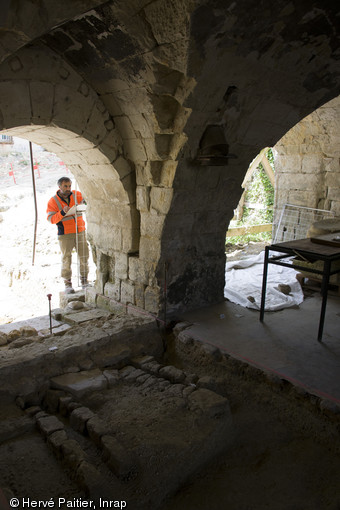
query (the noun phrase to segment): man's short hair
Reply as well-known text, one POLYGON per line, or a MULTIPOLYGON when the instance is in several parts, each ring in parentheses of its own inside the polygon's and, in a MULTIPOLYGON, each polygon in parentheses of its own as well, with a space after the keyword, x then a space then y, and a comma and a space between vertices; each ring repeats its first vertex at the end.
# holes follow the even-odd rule
POLYGON ((59 178, 57 182, 58 186, 59 186, 64 182, 71 182, 71 179, 68 177, 64 176, 64 177, 59 178))

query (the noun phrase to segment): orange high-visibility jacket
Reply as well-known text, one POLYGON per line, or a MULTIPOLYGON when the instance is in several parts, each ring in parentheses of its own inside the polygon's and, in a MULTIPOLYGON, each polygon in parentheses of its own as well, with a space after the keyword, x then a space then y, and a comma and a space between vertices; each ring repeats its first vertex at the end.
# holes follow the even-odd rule
MULTIPOLYGON (((73 190, 72 191, 69 204, 60 197, 57 192, 49 201, 47 207, 47 219, 51 224, 56 224, 58 228, 58 235, 70 234, 71 233, 76 233, 76 216, 66 216, 63 210, 64 206, 69 205, 70 209, 73 205, 78 205, 82 203, 83 199, 81 192, 73 190)), ((81 212, 76 213, 77 219, 77 233, 81 232, 85 230, 85 223, 81 212)))

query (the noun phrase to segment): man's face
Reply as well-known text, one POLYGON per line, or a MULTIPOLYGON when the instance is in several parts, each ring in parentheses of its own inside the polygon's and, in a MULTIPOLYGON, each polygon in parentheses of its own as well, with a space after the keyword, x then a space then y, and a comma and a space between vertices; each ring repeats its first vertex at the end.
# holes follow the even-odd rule
POLYGON ((66 197, 68 197, 71 193, 71 188, 72 184, 71 181, 62 181, 62 182, 59 187, 60 190, 62 194, 66 197))

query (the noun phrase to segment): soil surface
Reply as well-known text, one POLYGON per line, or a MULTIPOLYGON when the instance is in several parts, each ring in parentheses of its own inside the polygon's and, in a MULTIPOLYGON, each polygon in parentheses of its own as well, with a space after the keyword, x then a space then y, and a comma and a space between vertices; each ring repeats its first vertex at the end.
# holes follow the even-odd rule
POLYGON ((252 377, 247 377, 242 369, 235 364, 235 370, 225 371, 218 367, 218 363, 208 360, 194 349, 185 354, 176 352, 176 347, 171 346, 169 359, 179 366, 183 365, 202 376, 227 377, 228 383, 220 388, 230 402, 235 433, 235 441, 232 448, 191 480, 171 499, 163 506, 161 510, 218 510, 222 509, 235 510, 336 510, 340 509, 340 455, 339 422, 322 414, 301 395, 301 400, 278 388, 274 388, 252 377))
MULTIPOLYGON (((224 507, 230 510, 338 510, 340 505, 340 455, 339 422, 336 415, 326 415, 306 394, 294 395, 281 384, 263 383, 257 371, 247 371, 236 361, 231 358, 217 362, 216 357, 194 344, 189 350, 180 349, 173 336, 168 336, 166 356, 159 362, 165 365, 172 365, 196 375, 204 386, 229 400, 232 418, 233 440, 230 444, 230 430, 219 436, 222 451, 206 464, 200 464, 193 475, 188 468, 197 458, 197 450, 193 445, 210 444, 209 425, 198 415, 193 415, 191 421, 185 417, 185 406, 180 395, 182 385, 174 383, 168 391, 159 393, 159 386, 138 385, 131 380, 110 389, 93 392, 79 399, 79 403, 92 411, 111 431, 128 452, 134 454, 142 468, 139 477, 125 480, 122 485, 116 486, 117 479, 113 477, 110 482, 117 497, 127 500, 127 507, 157 510, 219 510, 224 507), (179 490, 165 502, 155 504, 167 484, 179 490)), ((0 486, 8 499, 24 495, 41 500, 63 498, 89 498, 73 475, 76 472, 56 458, 33 424, 27 421, 24 411, 13 404, 0 406, 0 486)), ((65 417, 55 413, 64 422, 69 438, 77 442, 104 479, 110 480, 110 474, 103 468, 98 450, 89 442, 89 438, 72 429, 65 417)))

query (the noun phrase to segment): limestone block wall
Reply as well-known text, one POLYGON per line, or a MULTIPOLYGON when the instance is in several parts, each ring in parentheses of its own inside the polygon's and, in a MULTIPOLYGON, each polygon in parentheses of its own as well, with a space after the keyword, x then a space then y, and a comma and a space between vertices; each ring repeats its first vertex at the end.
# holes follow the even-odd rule
MULTIPOLYGON (((96 298, 105 306, 112 306, 115 301, 140 307, 158 316, 166 306, 174 312, 206 305, 223 300, 225 255, 225 232, 242 192, 241 183, 250 163, 263 147, 275 145, 289 129, 317 107, 339 95, 337 5, 318 1, 319 9, 306 0, 274 0, 270 7, 254 4, 253 0, 214 2, 207 0, 113 0, 80 0, 76 2, 49 2, 42 0, 38 6, 9 1, 2 13, 4 28, 0 33, 0 130, 29 139, 58 154, 73 172, 88 202, 88 232, 97 266, 96 298), (203 165, 197 160, 208 128, 216 128, 224 140, 221 145, 218 140, 204 150, 221 161, 203 165)), ((294 136, 281 152, 283 157, 304 156, 288 175, 286 164, 280 189, 287 189, 291 176, 296 176, 295 197, 289 187, 289 200, 306 201, 325 207, 338 208, 337 183, 338 167, 334 168, 336 127, 331 140, 315 126, 313 134, 307 130, 299 143, 294 136), (315 142, 320 144, 319 158, 324 171, 314 172, 306 156, 316 158, 315 142)))
POLYGON ((319 209, 330 210, 340 217, 340 98, 338 97, 322 106, 295 125, 274 147, 275 163, 275 190, 274 223, 278 221, 282 208, 285 203, 319 209))
MULTIPOLYGON (((72 32, 74 26, 71 22, 69 34, 66 28, 56 29, 53 38, 49 35, 27 48, 23 48, 2 64, 0 87, 0 108, 3 115, 1 128, 8 132, 27 138, 58 154, 74 174, 87 202, 88 237, 92 245, 97 271, 95 290, 104 306, 111 306, 111 301, 135 305, 154 313, 159 312, 160 286, 155 271, 160 255, 160 248, 163 225, 172 200, 172 185, 177 166, 176 158, 186 139, 183 129, 191 110, 182 105, 196 82, 185 75, 188 22, 185 5, 178 1, 173 5, 164 2, 146 5, 141 30, 134 33, 134 43, 125 47, 119 45, 110 64, 112 70, 121 58, 134 60, 132 55, 123 52, 139 53, 138 40, 154 49, 154 38, 160 43, 155 49, 159 62, 150 62, 151 55, 145 54, 146 65, 137 77, 127 72, 125 62, 121 71, 121 79, 99 79, 100 73, 107 74, 107 62, 97 63, 96 74, 83 80, 84 68, 79 74, 73 70, 80 61, 88 69, 85 55, 80 55, 91 35, 75 43, 78 34, 72 32), (65 40, 70 46, 70 65, 65 59, 65 40), (149 37, 150 23, 153 27, 153 35, 149 37), (165 8, 167 18, 160 16, 165 8), (57 53, 63 47, 63 55, 57 53)), ((124 31, 118 30, 109 35, 99 23, 95 34, 91 32, 92 46, 100 40, 126 36, 124 31)), ((110 19, 112 7, 97 15, 92 10, 84 17, 92 28, 101 15, 110 19)), ((129 14, 121 13, 126 23, 131 22, 129 14)))

